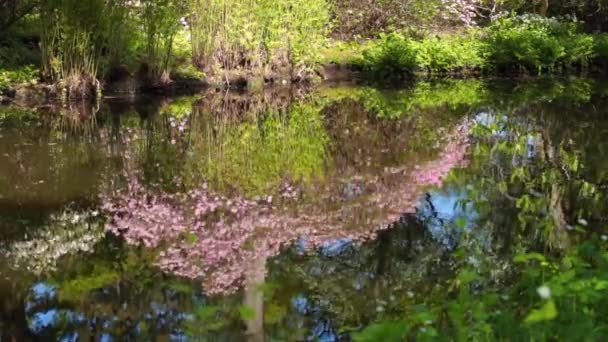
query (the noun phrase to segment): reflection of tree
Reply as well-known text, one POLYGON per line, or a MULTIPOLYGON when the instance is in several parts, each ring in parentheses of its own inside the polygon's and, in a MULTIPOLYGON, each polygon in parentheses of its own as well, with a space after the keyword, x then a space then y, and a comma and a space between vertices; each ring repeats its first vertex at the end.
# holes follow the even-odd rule
MULTIPOLYGON (((46 282, 36 282, 22 274, 11 274, 12 281, 4 280, 0 298, 2 305, 2 322, 12 324, 2 328, 2 332, 16 337, 35 335, 23 340, 57 340, 69 334, 77 333, 81 339, 100 340, 105 335, 117 339, 128 337, 135 339, 169 338, 172 334, 179 334, 180 328, 190 317, 197 303, 204 304, 205 300, 193 284, 164 277, 155 269, 151 267, 148 253, 120 247, 111 241, 107 241, 84 259, 80 253, 61 259, 61 272, 57 272, 46 282)), ((239 327, 230 327, 235 331, 239 327)))
POLYGON ((325 146, 327 141, 317 106, 313 103, 294 104, 286 111, 252 112, 237 122, 232 122, 230 116, 217 117, 213 113, 205 112, 203 107, 194 106, 193 130, 189 136, 192 156, 186 163, 188 183, 197 183, 204 179, 216 188, 227 190, 231 188, 250 194, 262 194, 278 186, 286 176, 296 180, 308 180, 321 176, 323 164, 326 158, 325 146))
POLYGON ((56 217, 51 215, 46 226, 38 228, 36 231, 30 232, 30 236, 26 240, 13 242, 4 248, 0 248, 5 258, 12 262, 14 268, 22 268, 37 274, 55 271, 58 261, 62 256, 79 252, 90 252, 94 246, 104 235, 102 225, 96 217, 99 213, 93 212, 79 212, 65 211, 56 217))
POLYGON ((13 273, 7 274, 3 273, 0 279, 0 338, 4 341, 29 341, 33 340, 34 336, 28 328, 26 309, 24 304, 26 300, 23 288, 25 282, 33 280, 22 274, 13 273), (25 277, 27 280, 22 282, 25 277))
POLYGON ((341 184, 325 184, 318 190, 312 190, 308 197, 296 202, 287 196, 254 201, 239 197, 227 197, 220 195, 205 187, 194 190, 184 196, 155 192, 143 187, 132 177, 128 191, 120 192, 106 203, 105 208, 113 219, 107 228, 133 243, 142 242, 148 246, 159 246, 164 241, 172 241, 161 253, 158 264, 165 271, 191 278, 203 277, 206 290, 211 293, 220 293, 237 289, 241 285, 250 261, 277 255, 281 247, 291 243, 301 237, 305 237, 309 248, 320 246, 326 242, 341 238, 357 241, 375 238, 377 229, 383 229, 396 220, 405 212, 412 212, 425 185, 435 184, 453 167, 458 165, 465 157, 467 126, 460 126, 453 130, 437 160, 415 166, 406 164, 398 174, 388 169, 380 179, 375 175, 359 178, 360 185, 365 191, 351 198, 347 197, 337 206, 331 206, 335 201, 332 188, 341 184))
MULTIPOLYGON (((95 115, 85 118, 81 117, 77 109, 69 107, 59 113, 42 111, 36 114, 41 119, 30 122, 21 122, 22 127, 14 127, 10 118, 0 121, 2 132, 0 136, 0 186, 2 193, 0 199, 0 208, 9 211, 19 208, 43 209, 48 208, 55 209, 70 201, 92 201, 91 195, 97 193, 97 187, 107 166, 107 157, 99 145, 107 142, 103 140, 103 133, 97 129, 95 115)), ((14 111, 23 111, 21 108, 14 111)))
POLYGON ((469 199, 481 215, 480 221, 495 225, 496 237, 502 238, 505 246, 521 243, 529 246, 535 243, 546 244, 563 251, 573 244, 571 231, 580 223, 601 220, 602 198, 599 188, 606 176, 597 163, 602 160, 602 148, 597 144, 598 133, 605 132, 605 122, 597 117, 597 107, 589 105, 573 106, 558 100, 553 104, 523 106, 507 116, 491 115, 492 120, 483 119, 474 130, 479 141, 475 148, 476 154, 465 174, 459 176, 465 177, 475 185, 468 192, 469 199), (591 121, 596 126, 592 130, 587 126, 591 121), (495 207, 502 208, 500 212, 493 212, 495 207), (518 220, 513 220, 509 215, 517 216, 518 220))
MULTIPOLYGON (((602 112, 587 105, 568 106, 559 101, 553 105, 523 106, 505 115, 484 113, 477 116, 478 124, 472 128, 476 142, 470 149, 472 155, 467 168, 454 171, 442 183, 444 190, 438 193, 455 194, 459 204, 450 220, 439 222, 444 230, 453 225, 458 228, 456 236, 457 252, 448 254, 431 231, 437 217, 426 218, 421 216, 445 209, 446 205, 428 204, 429 210, 421 210, 415 219, 410 217, 406 225, 397 224, 395 229, 380 232, 377 239, 357 249, 348 244, 334 253, 332 248, 321 249, 320 253, 302 256, 296 253, 284 254, 273 265, 268 281, 283 285, 294 296, 304 293, 309 300, 338 326, 358 327, 378 320, 386 322, 401 320, 411 327, 411 337, 418 333, 420 315, 443 334, 460 334, 461 338, 476 339, 500 331, 508 336, 526 336, 528 328, 531 336, 542 336, 564 322, 569 326, 559 331, 573 330, 592 313, 581 317, 581 309, 572 309, 571 304, 584 302, 587 295, 602 296, 603 290, 591 290, 604 267, 588 260, 598 257, 589 240, 581 244, 578 240, 598 237, 587 233, 604 226, 606 208, 605 193, 606 169, 597 169, 604 159, 605 146, 598 137, 606 134, 606 120, 597 116, 602 112), (545 274, 554 267, 554 277, 549 285, 555 292, 560 317, 549 328, 535 334, 538 325, 519 326, 519 322, 537 303, 537 287, 549 281, 545 274), (530 271, 513 264, 513 256, 530 254, 544 261, 530 271), (558 254, 569 253, 568 258, 547 267, 544 260, 551 260, 554 255, 548 251, 547 244, 558 254), (578 244, 587 257, 580 267, 580 255, 571 253, 578 244), (506 293, 510 296, 497 303, 488 299, 506 293), (419 237, 405 236, 419 231, 419 237)), ((431 201, 439 195, 434 192, 429 197, 431 201)))

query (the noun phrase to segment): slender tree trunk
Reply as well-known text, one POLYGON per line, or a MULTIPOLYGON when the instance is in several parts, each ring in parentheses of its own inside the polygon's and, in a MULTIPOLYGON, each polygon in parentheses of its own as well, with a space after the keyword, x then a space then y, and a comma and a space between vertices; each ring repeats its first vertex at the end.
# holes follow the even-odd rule
POLYGON ((539 11, 539 15, 546 17, 548 12, 549 6, 549 0, 541 0, 539 11))
POLYGON ((266 257, 261 257, 253 261, 245 280, 245 293, 243 301, 243 304, 255 311, 255 317, 246 321, 247 333, 247 341, 252 342, 264 342, 265 338, 264 333, 264 295, 260 288, 260 286, 264 284, 265 278, 265 273, 266 257))

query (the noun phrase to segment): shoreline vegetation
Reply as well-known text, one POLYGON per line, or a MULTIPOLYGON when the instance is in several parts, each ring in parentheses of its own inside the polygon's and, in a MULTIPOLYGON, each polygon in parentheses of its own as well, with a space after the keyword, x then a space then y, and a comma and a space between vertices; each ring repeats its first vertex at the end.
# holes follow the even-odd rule
POLYGON ((427 13, 407 18, 408 22, 397 22, 400 10, 389 6, 391 2, 371 8, 346 0, 313 0, 304 4, 293 0, 244 2, 239 0, 185 1, 159 0, 136 1, 116 0, 94 0, 83 4, 75 0, 18 0, 11 6, 0 1, 0 101, 7 102, 20 98, 33 102, 77 100, 138 93, 187 94, 207 88, 230 89, 252 89, 275 85, 314 84, 323 81, 349 81, 386 86, 437 78, 529 77, 544 75, 584 75, 605 73, 608 62, 608 33, 601 33, 601 20, 581 21, 574 15, 565 16, 557 9, 552 13, 501 3, 501 7, 483 14, 483 6, 470 1, 458 6, 452 1, 438 1, 435 7, 416 1, 408 1, 411 10, 427 13), (374 13, 387 15, 373 21, 374 13))

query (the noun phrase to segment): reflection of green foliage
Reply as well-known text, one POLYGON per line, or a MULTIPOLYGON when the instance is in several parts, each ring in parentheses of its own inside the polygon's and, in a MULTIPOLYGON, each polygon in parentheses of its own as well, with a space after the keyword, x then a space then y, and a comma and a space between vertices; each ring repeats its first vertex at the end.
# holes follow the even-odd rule
POLYGON ((372 325, 367 328, 362 332, 353 335, 354 340, 360 342, 365 342, 382 341, 393 342, 402 341, 406 335, 408 328, 408 326, 402 322, 386 322, 388 323, 376 324, 372 325))
POLYGON ((491 89, 492 93, 506 93, 508 95, 498 101, 491 102, 492 106, 501 109, 508 109, 528 105, 532 103, 545 103, 557 100, 562 100, 576 103, 589 101, 593 91, 597 91, 603 88, 594 87, 595 83, 591 80, 580 78, 555 79, 549 78, 540 78, 530 81, 525 81, 519 82, 514 86, 510 86, 507 88, 501 86, 493 87, 493 84, 489 86, 491 89))
POLYGON ((330 101, 334 101, 342 98, 351 98, 361 101, 368 110, 375 113, 380 117, 393 118, 399 118, 405 115, 414 115, 416 109, 425 109, 436 108, 444 106, 451 109, 462 109, 486 106, 502 109, 510 109, 535 103, 543 103, 559 100, 574 102, 588 102, 594 92, 601 92, 606 86, 591 80, 575 77, 564 79, 543 78, 515 83, 505 83, 475 80, 450 80, 430 82, 417 82, 413 87, 396 90, 385 90, 368 87, 344 88, 323 88, 318 92, 330 101))
POLYGON ((0 106, 0 126, 4 128, 14 126, 20 126, 32 124, 36 123, 39 118, 39 113, 35 109, 9 106, 0 106))
POLYGON ((369 87, 347 88, 325 88, 321 89, 321 95, 326 96, 328 100, 333 101, 343 98, 351 98, 361 101, 367 110, 374 113, 379 117, 386 118, 397 118, 414 114, 413 110, 445 106, 451 108, 478 105, 487 100, 488 95, 484 82, 476 80, 464 80, 460 81, 419 82, 413 87, 400 90, 383 90, 369 87))
POLYGON ((161 114, 168 114, 174 117, 178 118, 182 118, 191 114, 192 112, 192 107, 196 101, 201 98, 198 96, 183 96, 172 100, 169 104, 161 109, 161 114))
MULTIPOLYGON (((471 159, 467 168, 454 171, 445 180, 448 189, 455 184, 464 191, 458 206, 471 211, 472 216, 457 224, 462 232, 458 250, 452 254, 451 268, 457 272, 454 278, 435 280, 438 285, 419 294, 393 312, 391 305, 374 316, 379 323, 373 324, 354 335, 355 339, 366 340, 391 339, 382 333, 393 331, 397 339, 477 341, 506 340, 598 340, 607 333, 608 256, 606 236, 601 237, 593 232, 605 227, 606 193, 601 184, 605 184, 608 174, 599 164, 604 161, 605 147, 598 135, 606 132, 602 101, 589 103, 592 92, 589 82, 571 80, 554 83, 541 80, 531 89, 521 88, 514 92, 494 87, 491 94, 510 94, 490 102, 473 130, 474 144, 470 151, 471 159), (544 82, 548 90, 539 98, 544 82), (416 314, 424 314, 424 319, 416 319, 416 314)), ((345 284, 329 286, 324 279, 314 279, 314 285, 323 287, 319 292, 333 299, 331 311, 349 324, 364 314, 359 306, 352 308, 339 306, 342 302, 355 303, 356 294, 342 298, 345 284)), ((394 257, 389 259, 393 268, 399 259, 394 257)), ((382 289, 385 298, 392 292, 382 289)), ((393 279, 385 275, 384 283, 393 279)), ((331 277, 341 277, 337 271, 331 277)))
POLYGON ((90 274, 83 275, 61 284, 60 291, 61 298, 65 300, 77 300, 91 291, 102 287, 118 280, 120 275, 114 270, 103 267, 95 267, 90 274))
POLYGON ((189 159, 189 167, 193 169, 192 176, 197 177, 197 170, 212 183, 222 188, 232 185, 248 193, 260 193, 276 186, 287 176, 295 180, 307 180, 321 176, 322 168, 325 158, 325 146, 327 141, 318 108, 309 104, 300 104, 292 106, 287 117, 273 111, 255 122, 251 121, 235 126, 220 127, 220 135, 216 138, 210 136, 211 127, 202 128, 207 131, 198 133, 200 139, 194 147, 194 158, 189 159))

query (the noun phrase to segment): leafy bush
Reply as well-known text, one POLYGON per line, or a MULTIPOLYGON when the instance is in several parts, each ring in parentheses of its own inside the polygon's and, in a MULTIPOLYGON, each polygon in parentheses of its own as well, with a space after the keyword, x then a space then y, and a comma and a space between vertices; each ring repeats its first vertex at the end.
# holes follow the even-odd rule
POLYGON ((398 33, 393 33, 389 34, 382 34, 377 42, 363 52, 363 58, 362 63, 364 68, 371 76, 380 80, 398 80, 402 79, 406 76, 411 76, 417 67, 417 53, 416 44, 410 39, 398 33))
POLYGON ((0 91, 1 91, 15 85, 27 83, 33 83, 37 81, 39 76, 39 70, 33 66, 29 65, 17 69, 11 70, 0 70, 0 91))
POLYGON ((601 34, 594 37, 594 50, 595 56, 597 61, 603 64, 605 64, 608 59, 608 33, 603 33, 605 34, 601 34))
POLYGON ((578 33, 578 24, 572 21, 541 17, 533 14, 513 17, 504 17, 497 20, 488 28, 487 43, 489 50, 489 58, 493 65, 499 69, 511 69, 519 67, 529 70, 535 70, 539 73, 553 70, 557 68, 579 66, 586 66, 594 54, 592 37, 578 33))
POLYGON ((486 61, 483 56, 484 46, 483 42, 476 38, 471 36, 448 36, 443 38, 435 37, 425 39, 415 44, 417 52, 417 64, 433 73, 449 72, 454 71, 463 71, 482 68, 486 61))
POLYGON ((601 63, 604 57, 608 57, 608 34, 596 36, 579 33, 579 23, 567 19, 547 18, 534 15, 500 17, 480 34, 450 35, 439 37, 429 37, 419 40, 411 39, 399 33, 381 34, 379 39, 370 44, 363 50, 361 64, 370 77, 377 80, 389 81, 402 79, 406 76, 412 76, 419 70, 425 70, 431 74, 465 73, 476 70, 488 71, 492 69, 499 72, 510 71, 524 71, 540 73, 566 69, 587 68, 592 62, 601 63))
POLYGON ((365 69, 372 77, 382 80, 397 80, 407 76, 412 76, 416 71, 424 69, 431 73, 465 72, 470 70, 482 68, 485 64, 484 53, 484 42, 473 36, 459 36, 433 37, 417 41, 405 37, 397 32, 392 34, 381 35, 379 40, 364 50, 362 63, 365 69))

